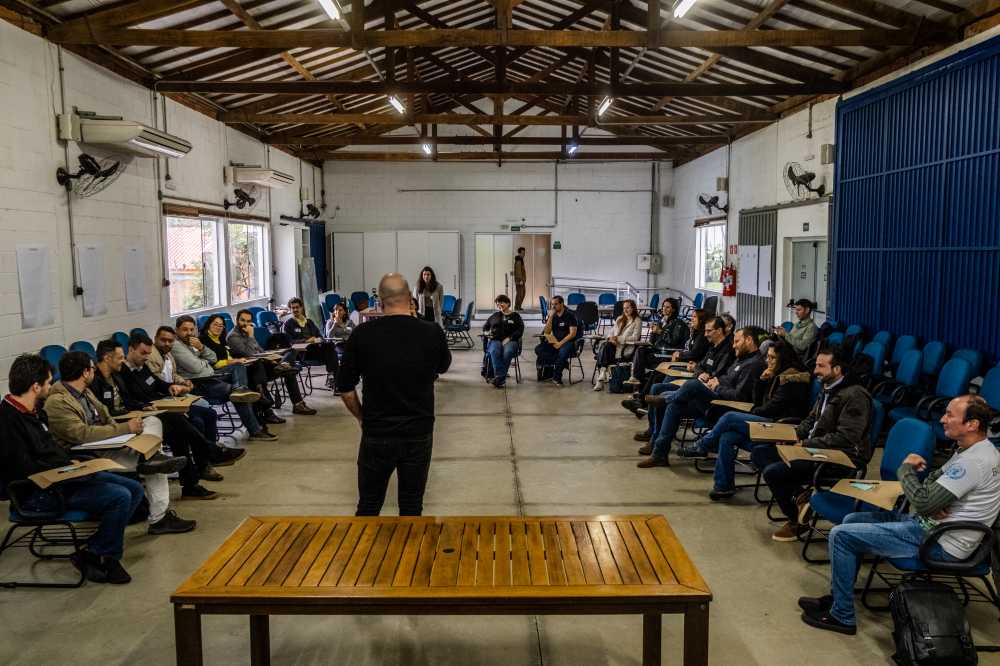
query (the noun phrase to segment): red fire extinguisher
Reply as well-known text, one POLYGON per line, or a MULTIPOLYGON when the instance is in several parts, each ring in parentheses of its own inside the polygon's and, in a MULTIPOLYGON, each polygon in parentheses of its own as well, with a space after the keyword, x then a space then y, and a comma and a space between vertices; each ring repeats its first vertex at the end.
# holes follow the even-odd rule
POLYGON ((736 295, 736 269, 734 265, 730 264, 723 268, 720 275, 720 280, 722 284, 723 296, 731 297, 736 295))

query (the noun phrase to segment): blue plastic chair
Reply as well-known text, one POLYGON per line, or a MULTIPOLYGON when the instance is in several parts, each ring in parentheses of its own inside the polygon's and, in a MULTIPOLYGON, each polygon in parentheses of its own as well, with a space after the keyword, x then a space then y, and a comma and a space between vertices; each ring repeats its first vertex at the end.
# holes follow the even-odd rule
POLYGON ((255 326, 254 329, 254 337, 261 348, 266 349, 271 333, 266 328, 255 326))
POLYGON ((943 367, 947 350, 945 343, 938 341, 933 341, 926 344, 923 349, 923 365, 922 372, 925 377, 930 378, 936 377, 943 367))
POLYGON ((586 297, 585 294, 578 292, 572 292, 567 295, 566 300, 566 305, 570 307, 574 307, 586 301, 586 297))
POLYGON ((266 309, 262 307, 258 306, 251 306, 253 307, 247 308, 253 320, 255 320, 258 313, 266 311, 266 309))
POLYGON ((915 349, 910 349, 903 356, 892 379, 885 380, 873 387, 872 393, 874 398, 880 402, 893 405, 902 404, 911 390, 917 386, 921 375, 922 361, 922 351, 915 349))
POLYGON ((235 326, 234 320, 233 320, 231 315, 227 312, 221 312, 219 313, 223 320, 225 329, 227 333, 231 332, 235 326))
POLYGON ((864 330, 861 325, 854 324, 849 326, 848 326, 844 333, 846 337, 847 336, 863 336, 864 330))
POLYGON ((150 337, 145 329, 140 327, 137 327, 130 330, 130 336, 139 333, 148 337, 150 337))
POLYGON ((363 300, 370 299, 370 295, 364 291, 356 291, 351 294, 350 299, 352 305, 355 310, 359 309, 359 303, 363 300))
POLYGON ((837 331, 830 334, 827 338, 827 345, 839 345, 843 344, 845 336, 846 335, 842 332, 837 331))
POLYGON ((952 358, 961 358, 967 360, 972 367, 973 376, 977 376, 982 368, 983 362, 983 357, 982 353, 974 349, 967 348, 963 349, 959 349, 952 354, 952 358))
POLYGON ((96 350, 93 344, 87 341, 81 341, 83 340, 74 342, 70 346, 68 351, 81 351, 88 354, 91 358, 96 360, 96 350))
POLYGON ((332 312, 334 308, 337 304, 341 302, 342 298, 339 294, 334 293, 330 293, 325 295, 323 303, 325 304, 328 310, 332 312))
MULTIPOLYGON (((660 293, 654 293, 650 299, 648 303, 647 307, 654 312, 658 311, 660 306, 660 293)), ((674 314, 679 314, 678 312, 674 314)))
POLYGON ((258 313, 255 317, 255 326, 267 330, 268 323, 277 325, 279 322, 277 315, 273 312, 265 310, 265 311, 258 313))
POLYGON ((995 409, 1000 409, 1000 366, 997 366, 988 371, 980 388, 979 394, 989 405, 995 409))
MULTIPOLYGON (((894 425, 887 436, 879 471, 880 479, 884 481, 897 481, 896 473, 905 458, 912 453, 919 455, 926 460, 932 460, 936 440, 928 423, 911 418, 901 420, 894 425)), ((802 556, 807 562, 818 563, 829 561, 824 559, 811 559, 807 552, 810 544, 820 541, 813 535, 822 535, 824 541, 828 531, 815 527, 820 519, 836 525, 840 525, 848 514, 859 511, 880 511, 879 507, 830 491, 818 491, 812 495, 809 502, 814 514, 803 545, 802 556)))
POLYGON ((881 330, 876 333, 873 337, 872 341, 881 343, 888 349, 892 344, 893 336, 891 332, 885 330, 881 330))
POLYGON ((789 321, 784 321, 781 325, 783 329, 787 332, 790 332, 794 327, 794 326, 793 322, 789 321))
POLYGON ((862 348, 861 353, 865 354, 872 358, 873 362, 873 378, 880 378, 885 364, 886 350, 885 346, 877 342, 869 342, 862 348))
POLYGON ((606 292, 602 293, 598 296, 598 306, 613 306, 617 301, 617 294, 606 292))
POLYGON ((697 292, 693 300, 692 305, 693 309, 699 309, 703 307, 705 297, 703 292, 697 292))
POLYGON ((903 356, 906 352, 917 348, 917 340, 915 336, 909 335, 902 335, 895 343, 890 362, 893 370, 899 365, 903 356))
POLYGON ((476 345, 470 333, 474 306, 474 301, 471 301, 467 307, 463 321, 455 321, 445 326, 445 330, 446 336, 449 346, 460 346, 466 349, 473 349, 476 345))
POLYGON ((47 345, 42 347, 39 353, 52 367, 53 377, 53 381, 60 379, 58 369, 60 360, 67 350, 61 345, 47 345))
POLYGON ((111 336, 124 350, 128 350, 129 340, 129 335, 121 331, 117 331, 111 336))
POLYGON ((442 303, 441 307, 443 315, 447 314, 448 315, 454 314, 454 310, 456 305, 457 299, 454 295, 446 294, 445 293, 442 303))
POLYGON ((539 302, 542 318, 544 320, 546 320, 548 316, 548 303, 547 299, 543 296, 539 296, 539 302))
POLYGON ((327 306, 325 302, 321 302, 320 305, 321 311, 323 318, 324 322, 330 319, 331 314, 331 310, 327 306))
POLYGON ((945 363, 940 372, 933 393, 920 398, 914 406, 900 406, 891 410, 889 416, 894 422, 907 418, 916 418, 932 423, 939 439, 944 439, 944 434, 940 423, 935 422, 943 412, 943 408, 949 400, 967 392, 970 382, 973 377, 971 365, 964 359, 954 358, 945 363))

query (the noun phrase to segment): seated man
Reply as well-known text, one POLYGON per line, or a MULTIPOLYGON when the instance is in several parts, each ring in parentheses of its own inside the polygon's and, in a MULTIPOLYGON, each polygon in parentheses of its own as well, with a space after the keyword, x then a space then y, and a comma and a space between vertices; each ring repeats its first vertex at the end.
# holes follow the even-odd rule
MULTIPOLYGON (((67 510, 83 511, 98 522, 98 527, 72 562, 89 581, 100 583, 123 584, 130 582, 131 578, 120 562, 123 555, 125 528, 143 498, 143 488, 139 482, 124 476, 108 472, 99 472, 92 475, 63 481, 46 490, 38 489, 24 500, 25 508, 40 511, 51 510, 52 493, 60 495, 67 510)), ((40 408, 51 387, 51 368, 40 355, 26 354, 15 359, 10 368, 8 381, 10 392, 0 404, 0 432, 4 433, 0 447, 0 485, 7 485, 43 471, 70 465, 81 457, 71 454, 56 443, 48 429, 45 414, 40 408)))
POLYGON ((562 373, 568 366, 569 360, 574 352, 574 343, 576 339, 578 328, 578 323, 576 317, 566 306, 563 298, 557 295, 553 297, 551 302, 552 308, 543 330, 544 335, 552 335, 556 342, 545 340, 535 347, 536 363, 539 369, 538 377, 541 382, 544 378, 542 367, 553 366, 551 381, 557 385, 562 385, 562 373))
MULTIPOLYGON (((917 454, 909 454, 896 473, 913 514, 890 512, 863 512, 850 514, 829 534, 829 549, 831 561, 831 595, 816 598, 804 597, 799 599, 803 622, 815 627, 851 635, 857 633, 853 601, 855 580, 863 558, 872 556, 895 558, 917 558, 928 531, 939 525, 960 521, 969 521, 989 527, 994 525, 1000 511, 1000 452, 987 437, 988 426, 995 413, 981 396, 965 395, 951 400, 941 421, 946 437, 957 444, 958 450, 945 464, 922 481, 918 475, 927 469, 929 463, 917 454)), ((979 545, 984 534, 967 530, 955 530, 942 535, 938 543, 931 548, 930 558, 939 561, 961 561, 967 559, 979 545)))
MULTIPOLYGON (((260 357, 257 362, 264 371, 268 380, 280 377, 284 383, 289 399, 293 405, 293 413, 301 415, 315 415, 317 412, 306 404, 300 390, 297 378, 299 370, 286 363, 279 363, 260 357)), ((233 358, 248 358, 265 353, 254 336, 253 318, 249 310, 244 309, 237 313, 235 329, 224 339, 233 358)))
POLYGON ((804 357, 817 337, 818 329, 812 317, 812 312, 817 305, 808 299, 802 298, 790 304, 794 307, 796 321, 790 331, 786 331, 782 326, 775 326, 772 332, 788 341, 799 355, 804 357))
POLYGON ((511 309, 511 301, 507 295, 501 294, 496 297, 495 304, 498 310, 489 317, 484 326, 484 334, 488 336, 485 352, 489 355, 493 369, 494 375, 490 382, 497 388, 502 388, 505 383, 509 368, 520 346, 524 330, 524 323, 519 314, 511 309))
MULTIPOLYGON (((91 358, 85 352, 67 352, 59 362, 61 381, 53 386, 44 404, 50 431, 57 442, 68 450, 75 446, 127 434, 149 433, 162 438, 162 425, 155 417, 137 418, 121 423, 116 423, 106 408, 87 387, 94 381, 96 370, 91 358)), ((153 534, 172 534, 188 532, 195 528, 196 521, 181 519, 171 508, 167 475, 181 470, 186 464, 186 458, 180 457, 169 458, 159 452, 145 460, 134 450, 124 446, 116 449, 92 451, 97 455, 108 458, 139 474, 143 479, 150 504, 148 533, 153 534)))
MULTIPOLYGON (((806 418, 796 427, 797 445, 812 448, 841 450, 858 466, 865 465, 871 459, 872 451, 869 434, 873 409, 870 396, 848 370, 850 362, 840 347, 822 349, 817 356, 814 374, 822 382, 823 390, 806 418)), ((780 458, 775 446, 754 446, 750 455, 770 489, 775 502, 788 520, 772 537, 775 541, 786 542, 796 541, 807 528, 799 523, 799 503, 806 505, 809 497, 799 497, 813 479, 817 463, 799 459, 788 465, 780 458)), ((830 477, 847 475, 852 471, 844 466, 827 465, 830 477)))
POLYGON ((247 389, 245 385, 235 385, 226 380, 235 376, 224 372, 216 373, 213 366, 217 361, 215 354, 199 340, 194 319, 186 315, 178 318, 176 323, 177 341, 172 347, 172 353, 176 366, 174 372, 191 381, 197 394, 209 399, 233 402, 242 423, 249 433, 249 440, 275 441, 279 438, 257 420, 251 405, 261 398, 260 394, 247 389))
MULTIPOLYGON (((674 438, 683 418, 701 418, 708 413, 712 400, 749 401, 752 397, 753 387, 763 370, 764 362, 758 350, 758 336, 762 331, 755 327, 745 327, 734 332, 734 343, 735 361, 720 374, 701 373, 698 377, 690 379, 667 399, 662 419, 658 424, 651 444, 640 449, 650 457, 638 463, 639 468, 648 468, 658 466, 669 466, 669 452, 674 438)), ((714 328, 718 322, 713 324, 713 334, 717 337, 718 333, 714 328)))
POLYGON ((735 465, 739 449, 750 451, 756 443, 750 440, 748 423, 753 422, 767 422, 786 417, 803 418, 809 410, 810 382, 811 377, 791 345, 781 340, 770 345, 766 354, 767 366, 753 387, 753 407, 749 412, 727 411, 718 419, 711 431, 703 436, 694 445, 679 452, 682 457, 704 457, 717 448, 718 455, 715 461, 714 486, 709 495, 710 499, 717 501, 731 498, 735 493, 735 465))
POLYGON ((297 297, 293 297, 287 304, 293 315, 284 322, 283 330, 292 344, 309 343, 302 356, 306 362, 323 362, 327 375, 326 385, 329 390, 334 391, 336 386, 335 378, 339 367, 339 361, 336 344, 331 341, 324 341, 319 328, 307 315, 303 301, 297 297))

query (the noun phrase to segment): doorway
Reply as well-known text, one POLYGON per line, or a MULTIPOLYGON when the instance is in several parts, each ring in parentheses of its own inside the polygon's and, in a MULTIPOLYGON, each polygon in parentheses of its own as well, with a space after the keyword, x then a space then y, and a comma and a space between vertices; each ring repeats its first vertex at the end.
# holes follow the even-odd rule
POLYGON ((526 288, 522 312, 540 312, 539 296, 549 297, 548 285, 551 281, 551 235, 528 233, 477 233, 476 238, 476 310, 482 312, 492 311, 495 297, 499 294, 507 294, 513 302, 515 297, 514 270, 514 258, 519 247, 525 247, 526 288))
POLYGON ((792 266, 791 299, 796 300, 806 298, 817 304, 816 312, 825 313, 827 308, 827 267, 828 245, 827 240, 797 240, 792 242, 792 266))

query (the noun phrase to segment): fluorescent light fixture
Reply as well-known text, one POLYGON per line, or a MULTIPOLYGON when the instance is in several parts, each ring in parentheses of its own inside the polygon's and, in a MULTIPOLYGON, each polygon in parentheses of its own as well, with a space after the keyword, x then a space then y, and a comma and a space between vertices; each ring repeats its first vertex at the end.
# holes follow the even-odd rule
POLYGON ((172 149, 166 146, 146 141, 138 137, 134 137, 127 142, 146 150, 161 154, 167 157, 178 158, 184 157, 186 153, 172 149))
POLYGON ((433 150, 431 145, 428 143, 423 143, 421 147, 424 153, 429 156, 433 154, 433 150))
POLYGON ((389 103, 395 108, 397 112, 401 114, 405 114, 405 105, 395 96, 393 95, 388 97, 389 103))
POLYGON ((318 0, 319 3, 331 20, 337 21, 342 17, 339 9, 335 0, 318 0))
POLYGON ((567 147, 566 151, 568 155, 572 156, 578 151, 579 145, 575 143, 570 143, 567 147))
POLYGON ((613 100, 610 96, 605 98, 601 103, 598 109, 597 115, 601 116, 612 106, 613 100))
POLYGON ((695 4, 697 0, 680 0, 676 6, 675 5, 673 16, 678 19, 683 17, 691 8, 695 4))

